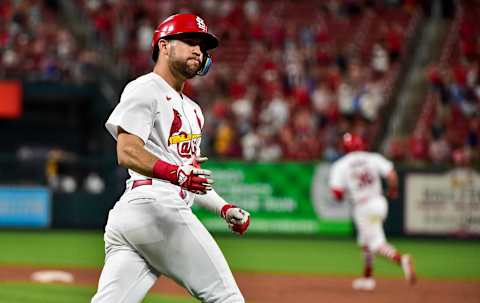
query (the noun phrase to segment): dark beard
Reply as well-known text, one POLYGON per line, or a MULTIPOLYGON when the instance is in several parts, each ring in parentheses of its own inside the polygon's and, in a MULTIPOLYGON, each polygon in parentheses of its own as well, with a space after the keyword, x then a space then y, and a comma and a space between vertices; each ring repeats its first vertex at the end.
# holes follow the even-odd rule
POLYGON ((188 60, 173 60, 169 62, 169 66, 171 70, 178 74, 181 74, 184 78, 189 79, 190 79, 196 76, 199 69, 200 68, 190 67, 187 63, 188 60))

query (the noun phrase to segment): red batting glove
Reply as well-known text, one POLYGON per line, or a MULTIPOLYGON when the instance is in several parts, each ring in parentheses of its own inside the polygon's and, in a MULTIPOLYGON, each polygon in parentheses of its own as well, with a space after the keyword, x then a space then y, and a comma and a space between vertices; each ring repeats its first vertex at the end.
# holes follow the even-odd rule
POLYGON ((227 204, 222 207, 220 214, 221 213, 222 218, 224 218, 228 225, 230 230, 242 236, 247 230, 250 224, 250 214, 246 211, 234 205, 230 204, 227 204))
POLYGON ((211 175, 211 171, 203 169, 196 168, 191 165, 186 165, 178 167, 177 172, 177 178, 176 183, 174 183, 187 190, 197 194, 206 194, 206 192, 212 189, 213 180, 206 178, 211 175))
POLYGON ((194 167, 193 165, 185 165, 181 166, 173 165, 159 159, 155 164, 153 170, 153 177, 166 180, 187 190, 196 194, 206 194, 206 192, 212 189, 213 181, 207 177, 211 176, 211 171, 194 167))

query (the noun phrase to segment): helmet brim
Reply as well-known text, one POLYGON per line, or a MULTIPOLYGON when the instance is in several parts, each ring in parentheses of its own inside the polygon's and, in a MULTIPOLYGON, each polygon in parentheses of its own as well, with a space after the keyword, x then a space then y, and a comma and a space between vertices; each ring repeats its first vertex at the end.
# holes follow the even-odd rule
POLYGON ((201 32, 181 32, 170 35, 161 38, 166 39, 181 39, 182 37, 189 36, 194 36, 201 37, 201 39, 205 42, 206 50, 214 49, 214 48, 218 47, 219 43, 218 39, 212 34, 211 33, 201 32))
MULTIPOLYGON (((218 38, 214 35, 210 33, 200 32, 181 32, 172 35, 168 35, 160 38, 159 40, 162 39, 181 39, 182 37, 189 36, 199 36, 205 43, 206 49, 204 50, 210 50, 215 48, 219 46, 219 42, 218 38)), ((152 53, 152 59, 155 63, 157 61, 159 51, 158 46, 158 45, 154 45, 152 53)), ((158 44, 158 40, 155 42, 158 44)))

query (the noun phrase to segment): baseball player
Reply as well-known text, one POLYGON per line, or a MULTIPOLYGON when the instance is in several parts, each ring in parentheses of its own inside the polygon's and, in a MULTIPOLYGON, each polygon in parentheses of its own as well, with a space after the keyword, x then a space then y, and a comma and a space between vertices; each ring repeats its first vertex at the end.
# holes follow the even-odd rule
POLYGON ((401 266, 403 270, 405 278, 410 284, 415 284, 416 278, 412 258, 409 254, 400 254, 392 245, 387 242, 383 228, 383 223, 387 215, 388 208, 386 199, 382 194, 381 176, 386 178, 388 189, 388 196, 394 199, 397 195, 398 177, 392 163, 379 154, 365 151, 365 144, 361 137, 355 134, 346 133, 343 137, 343 147, 347 154, 335 162, 331 168, 329 184, 333 195, 337 201, 341 201, 348 194, 353 205, 353 218, 358 234, 357 242, 363 251, 364 261, 364 268, 363 277, 354 280, 352 285, 354 289, 365 290, 372 290, 376 287, 373 277, 373 255, 380 255, 401 266))
POLYGON ((125 87, 119 102, 106 123, 106 128, 117 141, 118 164, 128 168, 130 176, 126 183, 126 190, 109 214, 104 236, 106 257, 97 292, 91 302, 131 303, 141 301, 161 274, 169 277, 187 289, 191 295, 204 302, 240 303, 244 300, 225 259, 217 244, 206 229, 192 212, 190 206, 195 202, 219 214, 227 223, 231 230, 239 234, 245 233, 250 223, 249 213, 223 200, 212 187, 211 172, 199 166, 207 159, 200 156, 201 131, 204 125, 204 117, 199 106, 182 92, 185 81, 198 75, 206 75, 212 61, 207 51, 218 46, 218 39, 209 32, 203 19, 193 14, 178 14, 169 17, 157 27, 152 40, 152 57, 155 63, 153 71, 134 80, 125 87))

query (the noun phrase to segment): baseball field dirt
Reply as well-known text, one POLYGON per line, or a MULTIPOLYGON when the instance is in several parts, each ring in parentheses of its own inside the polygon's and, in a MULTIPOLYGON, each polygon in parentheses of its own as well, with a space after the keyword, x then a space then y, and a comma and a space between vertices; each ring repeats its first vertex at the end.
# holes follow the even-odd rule
MULTIPOLYGON (((410 303, 438 303, 449 302, 476 303, 480 302, 480 281, 422 279, 413 287, 409 286, 404 280, 381 278, 377 280, 377 286, 374 291, 368 292, 354 291, 351 287, 352 278, 340 277, 329 277, 313 275, 287 274, 239 273, 235 273, 237 281, 248 302, 265 303, 299 302, 306 303, 314 302, 357 303, 367 302, 410 303)), ((74 278, 73 284, 84 286, 95 287, 100 273, 100 269, 80 268, 49 268, 7 265, 0 267, 0 281, 31 281, 32 273, 44 270, 60 270, 71 274, 74 278)), ((189 296, 186 291, 167 278, 161 278, 153 288, 151 292, 183 296, 189 296)))

